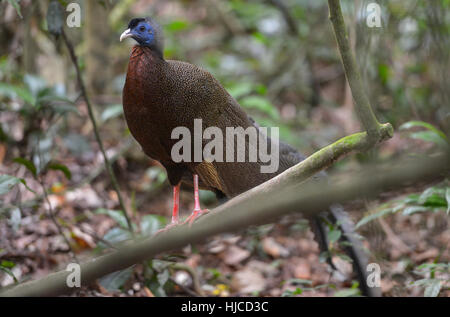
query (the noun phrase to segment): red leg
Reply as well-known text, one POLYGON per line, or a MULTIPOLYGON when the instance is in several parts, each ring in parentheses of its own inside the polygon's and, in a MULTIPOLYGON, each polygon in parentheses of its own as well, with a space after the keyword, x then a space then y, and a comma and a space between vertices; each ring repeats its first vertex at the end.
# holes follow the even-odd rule
POLYGON ((190 225, 194 222, 196 218, 200 216, 200 215, 208 212, 210 210, 206 209, 201 210, 200 206, 199 198, 198 181, 198 175, 194 173, 193 177, 194 187, 194 209, 190 216, 184 221, 184 223, 189 222, 190 225))
POLYGON ((154 234, 158 234, 162 232, 163 232, 176 225, 179 223, 179 198, 180 188, 180 184, 179 184, 173 187, 173 203, 172 218, 171 223, 166 226, 166 227, 159 230, 154 234))
POLYGON ((179 184, 173 187, 173 207, 171 224, 177 224, 179 221, 179 198, 180 188, 180 184, 179 184))

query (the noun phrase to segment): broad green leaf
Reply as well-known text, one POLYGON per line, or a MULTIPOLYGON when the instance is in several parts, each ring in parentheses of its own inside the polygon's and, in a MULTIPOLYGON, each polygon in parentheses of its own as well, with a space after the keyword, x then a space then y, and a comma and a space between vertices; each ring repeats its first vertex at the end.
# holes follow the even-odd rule
POLYGON ((119 271, 114 272, 103 277, 99 279, 99 283, 106 289, 109 291, 117 291, 121 289, 124 285, 130 278, 132 275, 133 269, 131 268, 127 268, 127 269, 119 271))
POLYGON ((142 217, 140 224, 141 233, 144 235, 151 235, 153 234, 158 230, 163 227, 166 221, 164 217, 159 216, 155 215, 147 215, 142 217))
POLYGON ((95 213, 100 214, 105 214, 109 216, 117 222, 122 228, 127 229, 128 227, 127 221, 126 218, 121 210, 113 210, 102 208, 100 208, 96 210, 95 213))
POLYGON ((0 195, 3 195, 9 192, 13 187, 22 182, 24 181, 19 178, 9 175, 0 175, 0 195))
POLYGON ((32 174, 35 178, 37 175, 37 170, 35 165, 34 164, 34 163, 27 159, 19 157, 18 157, 14 159, 13 158, 13 162, 20 164, 26 167, 32 174))
POLYGON ((29 90, 26 89, 21 87, 5 83, 0 83, 0 95, 2 95, 12 99, 16 99, 17 98, 22 100, 30 104, 34 105, 35 103, 35 99, 29 90))
POLYGON ((342 234, 340 230, 336 229, 332 229, 328 234, 328 237, 330 241, 330 242, 334 243, 334 242, 338 241, 342 234))
POLYGON ((440 136, 443 140, 447 141, 447 136, 441 131, 435 127, 433 125, 426 122, 420 121, 410 121, 405 123, 399 127, 400 130, 409 129, 413 127, 423 127, 431 131, 440 136))
MULTIPOLYGON (((112 244, 118 243, 132 238, 131 233, 127 230, 118 227, 110 229, 104 236, 103 239, 111 243, 112 244)), ((103 246, 103 247, 107 247, 101 243, 99 244, 103 246)))
POLYGON ((419 131, 410 134, 410 137, 414 139, 419 139, 425 141, 434 143, 442 146, 446 146, 448 145, 446 141, 433 131, 419 131))
POLYGON ((120 104, 116 104, 114 105, 108 106, 102 113, 100 118, 102 122, 106 122, 108 120, 119 116, 123 114, 123 106, 120 104))

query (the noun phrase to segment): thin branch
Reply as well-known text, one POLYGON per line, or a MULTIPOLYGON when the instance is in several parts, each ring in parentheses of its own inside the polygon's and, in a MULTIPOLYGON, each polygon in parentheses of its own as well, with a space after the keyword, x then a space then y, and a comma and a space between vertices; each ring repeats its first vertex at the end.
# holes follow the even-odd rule
POLYGON ((349 40, 344 21, 339 0, 328 0, 330 16, 343 64, 346 75, 355 103, 355 109, 359 119, 368 135, 370 140, 374 143, 381 137, 380 125, 375 116, 372 109, 368 98, 364 90, 358 66, 350 48, 349 40))
POLYGON ((129 230, 133 233, 133 229, 132 224, 130 219, 120 191, 120 188, 108 158, 104 149, 103 143, 99 133, 97 125, 91 104, 86 91, 83 79, 81 75, 81 71, 78 64, 76 55, 72 44, 65 34, 64 29, 61 29, 61 34, 65 44, 68 50, 73 64, 76 70, 77 75, 77 79, 81 92, 81 94, 86 103, 88 111, 89 117, 93 126, 95 137, 105 162, 105 166, 109 175, 110 179, 117 194, 120 206, 126 219, 129 230))

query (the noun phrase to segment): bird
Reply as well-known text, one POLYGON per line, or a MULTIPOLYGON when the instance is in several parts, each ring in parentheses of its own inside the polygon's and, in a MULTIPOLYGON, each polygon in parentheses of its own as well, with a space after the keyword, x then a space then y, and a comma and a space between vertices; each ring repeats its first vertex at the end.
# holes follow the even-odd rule
MULTIPOLYGON (((273 139, 249 116, 213 75, 200 67, 181 61, 164 59, 164 40, 161 27, 152 17, 132 19, 120 37, 120 42, 130 37, 137 42, 130 54, 122 98, 125 118, 130 132, 140 145, 144 153, 151 158, 160 162, 167 172, 169 182, 173 188, 173 205, 171 226, 179 224, 179 197, 181 183, 194 187, 194 209, 185 222, 193 223, 197 217, 209 211, 201 208, 199 200, 199 188, 212 191, 219 197, 230 199, 265 182, 305 159, 301 153, 288 144, 273 139), (172 150, 178 140, 172 137, 172 132, 180 126, 194 132, 196 119, 201 119, 203 131, 208 128, 213 127, 226 134, 227 128, 241 129, 245 131, 250 128, 256 130, 257 135, 268 143, 270 149, 278 148, 279 158, 277 170, 264 173, 260 172, 263 161, 259 158, 252 161, 248 160, 249 152, 255 146, 248 138, 244 138, 246 148, 244 161, 235 160, 238 153, 234 153, 232 162, 222 160, 212 161, 207 159, 183 161, 174 160, 172 150)), ((327 235, 321 217, 327 217, 340 224, 343 233, 342 237, 352 243, 349 251, 360 280, 365 278, 365 255, 357 246, 361 244, 353 235, 351 221, 340 206, 331 206, 329 211, 321 215, 309 219, 321 250, 328 251, 327 235)), ((370 294, 370 289, 363 290, 363 294, 370 294)), ((201 146, 205 148, 206 140, 202 140, 201 146)))

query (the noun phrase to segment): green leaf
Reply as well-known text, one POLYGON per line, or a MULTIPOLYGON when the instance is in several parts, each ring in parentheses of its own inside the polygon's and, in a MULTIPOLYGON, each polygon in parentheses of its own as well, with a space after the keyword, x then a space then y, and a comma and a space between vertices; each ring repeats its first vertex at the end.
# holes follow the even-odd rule
POLYGON ((119 271, 114 272, 103 277, 99 279, 99 282, 101 286, 102 286, 109 291, 117 291, 121 289, 124 285, 131 277, 133 272, 132 268, 127 268, 127 269, 119 271))
POLYGON ((100 214, 105 214, 109 216, 117 222, 122 228, 127 229, 128 227, 127 221, 126 218, 121 210, 113 210, 102 208, 100 208, 96 210, 95 213, 100 214))
POLYGON ((22 100, 32 105, 36 104, 35 103, 35 99, 29 90, 26 89, 21 87, 5 83, 0 83, 0 95, 2 95, 7 97, 11 99, 15 99, 17 98, 22 100))
MULTIPOLYGON (((132 238, 131 233, 127 230, 117 227, 111 229, 104 235, 103 239, 111 243, 112 244, 118 243, 132 238)), ((107 247, 101 243, 99 244, 103 246, 103 247, 107 247)))
POLYGON ((411 135, 409 136, 414 139, 419 139, 427 142, 431 142, 442 146, 446 146, 447 142, 439 136, 439 135, 432 131, 420 131, 409 134, 411 135))
POLYGON ((406 208, 405 208, 403 212, 404 215, 410 215, 414 213, 420 212, 424 212, 429 210, 429 208, 421 206, 411 206, 406 208))
POLYGON ((420 139, 424 141, 431 142, 443 146, 448 146, 448 139, 446 135, 441 131, 432 125, 428 123, 421 121, 411 121, 401 125, 399 129, 402 130, 409 129, 413 127, 422 127, 428 130, 426 131, 422 131, 411 133, 409 137, 416 139, 420 139))
POLYGON ((13 268, 15 265, 15 263, 11 261, 3 260, 0 262, 0 266, 7 268, 13 268))
POLYGON ((56 163, 50 163, 47 167, 52 170, 58 170, 64 173, 65 177, 70 180, 72 176, 72 175, 68 167, 62 164, 56 163))
POLYGON ((25 181, 19 178, 9 175, 0 175, 0 195, 3 195, 7 193, 15 186, 20 183, 24 183, 25 181))
POLYGON ((154 215, 145 215, 147 216, 143 216, 141 221, 140 224, 141 233, 144 235, 151 235, 161 228, 162 228, 166 221, 165 217, 154 215))
POLYGON ((24 18, 23 17, 21 13, 21 9, 19 3, 19 1, 17 0, 8 0, 9 3, 13 6, 17 13, 20 17, 20 18, 24 18))
POLYGON ((340 230, 336 229, 331 230, 328 234, 328 237, 330 241, 330 242, 334 242, 338 241, 342 234, 340 230))
POLYGON ((35 178, 37 175, 37 170, 35 165, 34 164, 34 163, 27 159, 19 157, 18 157, 14 159, 13 158, 13 162, 20 164, 26 167, 32 174, 35 178))
POLYGON ((120 104, 116 104, 114 105, 108 106, 102 113, 100 118, 102 122, 106 122, 108 120, 119 116, 123 114, 123 106, 120 104))
POLYGON ((424 296, 427 297, 437 297, 439 294, 441 287, 441 281, 436 279, 434 279, 425 289, 424 296))
POLYGON ((249 96, 242 98, 240 101, 241 106, 245 108, 252 109, 256 109, 266 114, 270 117, 275 120, 279 120, 279 114, 277 110, 272 104, 272 103, 265 98, 261 96, 249 96))
POLYGON ((445 141, 447 141, 447 136, 441 131, 435 127, 433 125, 426 122, 420 121, 410 121, 405 123, 399 127, 400 130, 409 129, 413 127, 423 127, 433 132, 438 135, 445 141))

